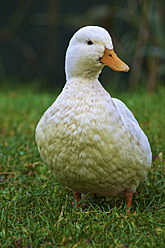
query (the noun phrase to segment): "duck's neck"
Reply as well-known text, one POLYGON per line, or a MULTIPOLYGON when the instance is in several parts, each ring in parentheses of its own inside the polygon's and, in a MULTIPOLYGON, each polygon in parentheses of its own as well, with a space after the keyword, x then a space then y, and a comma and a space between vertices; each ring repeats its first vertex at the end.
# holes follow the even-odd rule
POLYGON ((67 81, 73 78, 80 78, 86 80, 92 81, 96 81, 98 78, 104 65, 94 65, 88 61, 88 63, 84 63, 78 62, 78 64, 76 60, 70 60, 70 61, 66 59, 65 69, 66 75, 66 77, 67 81))
POLYGON ((75 71, 70 71, 68 72, 67 70, 66 75, 66 79, 67 81, 74 78, 79 78, 86 81, 86 80, 91 81, 92 81, 92 82, 97 80, 101 71, 102 67, 101 70, 99 67, 99 70, 82 70, 77 68, 77 70, 75 71))
POLYGON ((68 80, 67 81, 63 90, 66 92, 69 92, 69 96, 72 95, 77 95, 78 98, 80 94, 87 95, 91 92, 93 93, 91 94, 96 94, 94 93, 100 94, 101 92, 105 94, 106 91, 105 90, 101 84, 98 80, 99 79, 93 80, 92 80, 81 78, 72 78, 68 80))

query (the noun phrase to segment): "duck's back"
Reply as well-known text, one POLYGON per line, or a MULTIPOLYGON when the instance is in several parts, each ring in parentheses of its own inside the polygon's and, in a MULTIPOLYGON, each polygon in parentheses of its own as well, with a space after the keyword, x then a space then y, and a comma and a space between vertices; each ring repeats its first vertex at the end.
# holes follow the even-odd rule
POLYGON ((97 80, 92 84, 80 80, 67 83, 62 92, 52 106, 45 112, 38 125, 36 131, 36 138, 41 156, 45 163, 50 167, 57 179, 68 187, 78 192, 84 193, 91 192, 107 196, 116 195, 128 190, 134 192, 141 181, 143 181, 147 174, 151 163, 149 153, 151 153, 147 138, 141 130, 136 120, 132 120, 130 112, 123 108, 120 112, 120 107, 116 100, 113 100, 100 84, 97 80), (129 131, 129 120, 125 121, 123 116, 123 110, 128 114, 127 119, 130 119, 130 123, 135 122, 129 131), (143 142, 140 141, 145 141, 145 144, 148 144, 148 148, 144 150, 143 142))

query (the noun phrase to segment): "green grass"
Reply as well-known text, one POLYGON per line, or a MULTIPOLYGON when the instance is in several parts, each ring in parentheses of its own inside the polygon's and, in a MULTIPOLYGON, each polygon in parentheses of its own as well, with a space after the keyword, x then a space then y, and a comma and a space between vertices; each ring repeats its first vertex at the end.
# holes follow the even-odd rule
POLYGON ((54 100, 58 93, 52 94, 34 91, 29 91, 27 86, 27 89, 3 90, 0 93, 0 183, 0 247, 101 247, 164 247, 165 237, 165 205, 164 184, 165 162, 163 158, 165 150, 165 89, 161 89, 155 94, 150 96, 143 91, 133 95, 129 94, 124 94, 117 96, 125 102, 135 115, 139 121, 141 126, 149 138, 154 156, 154 161, 147 180, 138 188, 137 192, 134 196, 131 213, 129 216, 125 214, 125 202, 123 197, 90 199, 87 202, 88 208, 85 210, 76 211, 75 207, 72 207, 73 197, 71 193, 62 185, 57 182, 40 158, 34 138, 35 127, 40 118, 43 113, 54 100))

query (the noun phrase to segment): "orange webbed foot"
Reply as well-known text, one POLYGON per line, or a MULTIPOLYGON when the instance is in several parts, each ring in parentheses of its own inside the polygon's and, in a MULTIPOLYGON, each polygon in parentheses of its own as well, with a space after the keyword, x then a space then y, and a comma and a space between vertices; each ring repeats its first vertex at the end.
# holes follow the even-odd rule
POLYGON ((73 194, 75 197, 77 205, 77 209, 80 207, 81 203, 80 204, 81 197, 81 193, 80 193, 73 191, 73 194))
POLYGON ((127 213, 130 214, 130 209, 132 201, 133 195, 133 193, 131 192, 127 192, 126 191, 125 196, 127 207, 127 213))

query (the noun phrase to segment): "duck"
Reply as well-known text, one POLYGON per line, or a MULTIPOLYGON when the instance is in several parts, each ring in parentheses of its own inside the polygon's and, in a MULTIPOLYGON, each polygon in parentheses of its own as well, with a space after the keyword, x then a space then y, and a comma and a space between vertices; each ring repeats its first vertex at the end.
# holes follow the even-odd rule
POLYGON ((81 28, 74 34, 69 43, 66 53, 65 62, 66 82, 62 91, 51 106, 44 113, 36 127, 36 141, 41 158, 58 181, 72 191, 77 203, 77 207, 80 207, 81 195, 89 193, 105 197, 111 197, 119 195, 124 195, 126 200, 127 212, 130 212, 133 195, 140 183, 144 181, 150 169, 152 160, 152 155, 150 145, 148 139, 140 127, 137 121, 132 113, 123 102, 118 99, 112 97, 104 88, 98 80, 100 73, 105 65, 115 71, 122 72, 129 72, 129 67, 115 54, 111 36, 107 30, 98 26, 86 26, 81 28))

